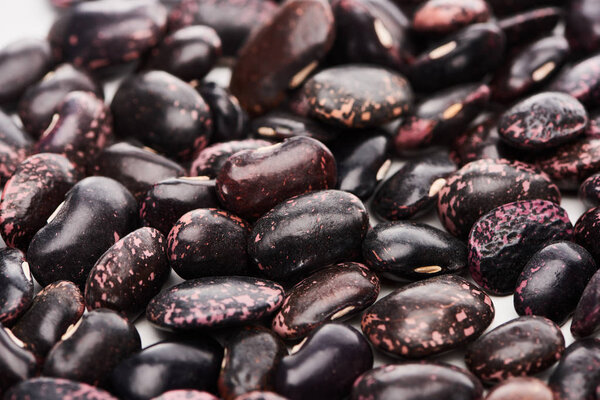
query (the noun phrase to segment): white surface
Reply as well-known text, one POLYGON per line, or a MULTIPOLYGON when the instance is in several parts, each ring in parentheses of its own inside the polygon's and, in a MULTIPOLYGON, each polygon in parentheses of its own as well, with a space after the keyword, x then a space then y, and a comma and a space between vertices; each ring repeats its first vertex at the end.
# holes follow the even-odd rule
MULTIPOLYGON (((22 38, 30 37, 44 38, 54 19, 58 14, 49 4, 49 0, 1 0, 0 5, 0 48, 12 41, 22 38)), ((518 316, 514 310, 512 296, 506 297, 493 297, 493 301, 496 308, 496 315, 491 327, 495 327, 518 316)), ((142 338, 142 342, 144 347, 154 343, 165 337, 165 333, 154 329, 146 320, 140 320, 136 323, 142 338)), ((583 205, 573 196, 565 196, 562 205, 568 212, 573 224, 585 210, 583 205)), ((462 351, 454 351, 437 358, 464 367, 462 351)), ((567 345, 574 342, 569 330, 570 319, 562 328, 567 345)), ((420 220, 434 226, 442 228, 435 214, 429 216, 420 220)), ((377 355, 377 363, 397 361, 384 356, 377 355)), ((111 98, 116 84, 112 83, 107 89, 107 96, 111 98)), ((168 286, 180 281, 173 273, 168 286)), ((385 286, 382 291, 382 297, 395 287, 385 286)), ((358 323, 359 319, 355 318, 352 322, 355 327, 360 328, 358 323)), ((398 165, 388 173, 390 177, 398 165)), ((221 76, 216 77, 220 80, 221 76)))

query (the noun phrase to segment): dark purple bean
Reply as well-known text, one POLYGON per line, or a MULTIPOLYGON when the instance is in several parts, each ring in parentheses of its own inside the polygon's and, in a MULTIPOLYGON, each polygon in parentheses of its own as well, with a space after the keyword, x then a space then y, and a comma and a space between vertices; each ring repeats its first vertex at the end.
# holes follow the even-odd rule
POLYGON ((469 267, 473 279, 488 292, 497 295, 508 295, 514 292, 520 275, 527 262, 533 254, 551 242, 559 240, 569 240, 573 234, 572 226, 566 211, 556 204, 546 200, 522 200, 497 207, 484 215, 474 224, 468 239, 469 251, 469 267))
POLYGON ((522 97, 535 89, 539 88, 555 75, 562 68, 569 54, 569 44, 563 36, 549 36, 532 43, 513 55, 496 74, 491 84, 493 99, 507 103, 522 97))
POLYGON ((141 0, 127 1, 112 0, 87 2, 75 6, 55 22, 50 31, 49 38, 56 59, 61 59, 90 71, 106 72, 109 68, 125 64, 140 59, 145 52, 157 44, 166 27, 167 15, 166 9, 158 3, 141 0))
POLYGON ((11 176, 21 162, 27 158, 32 151, 33 143, 29 135, 15 124, 14 120, 7 114, 0 110, 0 186, 3 187, 6 182, 11 176))
POLYGON ((239 152, 228 159, 220 170, 216 180, 216 188, 219 199, 225 208, 243 217, 259 217, 283 201, 291 197, 316 190, 329 189, 335 187, 337 179, 337 173, 335 160, 329 149, 316 140, 305 137, 295 137, 286 140, 282 143, 257 149, 239 152))
POLYGON ((4 394, 4 392, 12 386, 20 382, 33 377, 36 373, 37 369, 37 364, 34 355, 29 351, 24 349, 24 345, 19 339, 15 337, 9 329, 3 327, 0 323, 0 354, 3 354, 0 358, 0 394, 4 394))
POLYGON ((115 133, 122 137, 134 137, 146 145, 169 156, 188 161, 192 156, 194 151, 199 151, 208 145, 212 132, 213 121, 208 105, 196 90, 185 82, 164 71, 148 71, 128 78, 121 84, 112 101, 111 108, 114 117, 115 133))
POLYGON ((277 3, 270 0, 181 0, 174 6, 169 15, 169 29, 174 30, 191 25, 208 25, 215 29, 222 41, 224 55, 232 57, 236 56, 240 48, 247 39, 251 31, 269 21, 278 9, 277 3))
POLYGON ((203 177, 183 177, 179 178, 172 178, 161 181, 152 186, 142 201, 140 207, 140 216, 141 220, 144 225, 153 227, 161 231, 164 235, 168 235, 170 231, 180 217, 190 211, 200 208, 215 208, 219 207, 218 199, 216 194, 215 181, 207 179, 203 177))
POLYGON ((539 7, 550 5, 561 5, 567 2, 564 0, 488 0, 488 2, 492 7, 494 14, 504 16, 502 15, 512 14, 517 12, 534 8, 539 7))
POLYGON ((409 35, 410 22, 403 12, 394 2, 387 0, 334 0, 332 4, 336 28, 336 38, 329 57, 334 63, 364 63, 381 65, 396 70, 405 71, 412 60, 412 45, 409 35))
POLYGON ((421 102, 399 126, 394 140, 396 149, 399 153, 432 145, 443 145, 451 142, 455 136, 464 131, 486 106, 490 96, 490 88, 486 85, 470 84, 448 89, 435 94, 421 102))
POLYGON ((334 190, 314 192, 291 198, 278 205, 258 220, 254 225, 248 245, 249 254, 263 274, 269 278, 292 283, 313 272, 330 264, 350 260, 359 255, 360 246, 369 226, 368 215, 361 201, 350 193, 334 190))
POLYGON ((202 278, 188 281, 164 290, 155 297, 147 307, 146 314, 149 321, 160 327, 181 330, 193 330, 243 325, 255 322, 274 313, 280 306, 283 301, 284 295, 283 288, 277 283, 262 279, 249 277, 215 277, 213 278, 202 278))
POLYGON ((481 400, 483 396, 483 388, 481 384, 469 371, 447 364, 422 362, 418 363, 408 363, 384 365, 366 372, 355 381, 352 391, 351 400, 373 399, 384 400, 429 400, 434 399, 457 400, 481 400))
POLYGON ((333 13, 327 0, 290 0, 282 5, 270 20, 254 31, 240 51, 236 64, 233 68, 230 87, 232 92, 240 101, 242 107, 252 114, 261 114, 278 106, 285 98, 286 91, 300 86, 332 47, 335 34, 333 13))
POLYGON ((565 21, 566 19, 565 33, 574 52, 580 55, 585 55, 592 54, 600 50, 600 8, 595 0, 573 0, 568 2, 565 21))
POLYGON ((55 400, 119 400, 109 393, 96 387, 87 384, 64 379, 44 377, 40 377, 24 381, 14 386, 5 394, 5 398, 9 400, 30 400, 34 399, 55 400))
POLYGON ((27 256, 33 275, 40 284, 45 285, 62 279, 72 281, 81 287, 85 284, 87 277, 95 262, 105 251, 122 237, 134 229, 137 224, 137 206, 135 200, 125 187, 111 179, 103 177, 88 177, 77 184, 67 193, 64 203, 60 205, 50 218, 48 223, 35 234, 28 249, 27 256))
POLYGON ((314 330, 330 321, 335 321, 348 318, 359 313, 376 301, 380 289, 379 280, 376 274, 368 270, 364 265, 357 263, 342 263, 316 272, 303 280, 286 292, 286 297, 280 311, 275 316, 272 323, 272 329, 283 338, 288 340, 302 338, 314 330))
POLYGON ((106 308, 114 310, 129 320, 133 320, 143 311, 150 300, 158 293, 170 275, 170 270, 166 253, 166 239, 157 229, 147 227, 138 229, 124 237, 108 249, 97 261, 88 276, 85 288, 85 302, 88 310, 100 308, 106 308))
POLYGON ((561 360, 549 379, 549 385, 554 393, 555 399, 566 400, 595 400, 596 388, 600 379, 600 340, 596 339, 585 339, 571 344, 566 350, 561 360))
POLYGON ((437 209, 440 220, 446 229, 452 234, 461 238, 466 238, 474 223, 483 215, 497 206, 518 200, 543 199, 559 203, 561 198, 559 190, 546 175, 540 173, 530 165, 523 163, 504 160, 483 159, 469 163, 455 173, 449 176, 445 185, 439 190, 437 209))
POLYGON ((34 354, 38 362, 42 365, 46 356, 51 349, 60 339, 70 326, 75 324, 82 316, 85 309, 83 296, 76 285, 68 281, 58 281, 47 286, 36 295, 31 306, 27 311, 17 322, 11 330, 24 344, 26 348, 34 354))
POLYGON ((140 148, 126 142, 121 142, 110 146, 104 149, 99 155, 93 169, 95 174, 109 177, 121 183, 132 193, 136 200, 141 201, 146 195, 149 189, 155 184, 165 179, 179 177, 185 175, 185 169, 175 162, 147 148, 140 148))
POLYGON ((583 182, 579 188, 579 197, 580 199, 588 209, 595 207, 600 206, 600 173, 591 176, 583 182))
POLYGON ((231 94, 228 90, 212 82, 207 82, 202 84, 197 89, 208 105, 211 111, 213 122, 213 132, 211 139, 213 143, 220 142, 225 142, 243 139, 246 135, 246 129, 248 117, 246 113, 242 108, 237 98, 231 94))
POLYGON ((456 165, 449 159, 447 151, 441 151, 425 155, 413 160, 408 160, 401 169, 383 183, 376 192, 371 204, 372 211, 379 217, 386 220, 398 220, 407 219, 424 214, 432 209, 437 200, 439 191, 446 182, 446 177, 456 171, 456 165))
POLYGON ((553 92, 543 92, 524 99, 506 111, 501 117, 498 123, 498 132, 501 138, 513 147, 528 150, 543 150, 555 147, 571 141, 584 133, 588 120, 587 113, 583 105, 575 98, 563 93, 553 92))
POLYGON ((250 275, 250 266, 247 248, 247 244, 250 232, 250 224, 233 214, 223 210, 203 208, 191 211, 180 217, 169 232, 167 246, 167 252, 170 265, 179 276, 185 279, 190 279, 215 276, 244 275, 250 275))
POLYGON ((385 176, 391 165, 391 160, 388 155, 391 139, 385 131, 376 130, 346 134, 329 145, 336 161, 338 184, 339 189, 353 194, 362 199, 366 199, 371 196, 377 185, 385 176))
POLYGON ((28 87, 36 82, 44 76, 52 67, 53 61, 50 47, 48 42, 44 40, 25 39, 11 43, 0 50, 0 103, 9 103, 18 100, 28 87))
POLYGON ((197 25, 182 28, 165 37, 159 45, 151 50, 147 59, 143 66, 144 70, 160 70, 165 71, 187 82, 202 79, 215 65, 222 52, 221 40, 214 29, 208 26, 197 25))
POLYGON ((481 22, 486 22, 490 16, 490 8, 484 0, 429 0, 424 3, 416 10, 412 20, 412 29, 417 32, 421 33, 442 35, 451 33, 471 24, 481 22))
POLYGON ((33 279, 30 272, 29 265, 25 260, 25 256, 20 250, 16 249, 5 248, 0 251, 0 324, 9 327, 13 325, 18 319, 30 306, 32 302, 34 294, 34 288, 33 279))
POLYGON ((331 400, 346 398, 350 393, 352 385, 356 378, 373 366, 373 356, 371 348, 363 336, 353 328, 341 324, 331 323, 322 326, 316 330, 304 341, 293 349, 292 354, 282 359, 277 371, 276 384, 276 391, 291 400, 313 399, 318 400, 322 399, 331 400))
POLYGON ((473 341, 482 334, 494 318, 495 310, 491 299, 477 287, 461 277, 453 275, 445 275, 410 284, 394 291, 370 307, 363 315, 361 324, 363 332, 375 347, 392 356, 414 359, 441 353, 456 348, 473 341))
POLYGON ((3 238, 9 246, 18 248, 25 251, 36 232, 44 226, 48 218, 64 199, 65 195, 77 181, 81 177, 70 161, 61 155, 47 153, 32 156, 23 161, 16 169, 12 176, 5 184, 0 205, 0 227, 3 238))
POLYGON ((114 393, 123 399, 134 400, 147 400, 168 391, 179 389, 189 389, 211 391, 216 390, 216 381, 218 376, 223 355, 223 349, 213 338, 201 336, 192 339, 161 342, 148 347, 124 360, 112 372, 111 382, 114 393))
POLYGON ((190 171, 190 176, 206 176, 210 178, 215 178, 218 174, 220 170, 230 156, 242 150, 252 150, 271 145, 272 143, 268 141, 256 139, 245 139, 245 140, 216 143, 199 152, 192 164, 190 171))
POLYGON ((252 392, 246 393, 239 396, 232 400, 289 400, 289 399, 278 394, 272 392, 258 391, 254 391, 252 392))
POLYGON ((307 136, 325 143, 329 143, 339 136, 338 130, 323 124, 313 119, 300 116, 284 111, 272 111, 264 115, 256 118, 251 121, 249 128, 249 135, 268 140, 282 140, 296 136, 307 136))
POLYGON ((589 210, 579 217, 575 225, 573 238, 576 243, 584 247, 587 251, 591 253, 598 265, 600 265, 600 246, 598 245, 600 242, 600 206, 589 210))
POLYGON ((570 330, 574 337, 579 338, 589 336, 596 332, 600 327, 600 307, 597 306, 600 304, 600 273, 596 272, 592 277, 585 288, 573 315, 573 319, 570 330))
POLYGON ((53 115, 59 111, 59 106, 66 95, 71 92, 76 91, 88 91, 94 93, 99 99, 103 98, 103 89, 92 77, 82 70, 78 69, 71 64, 62 64, 54 70, 46 75, 43 79, 33 86, 29 87, 20 99, 18 107, 18 113, 27 132, 36 137, 40 137, 52 121, 53 115))
POLYGON ((554 83, 550 86, 550 90, 554 90, 567 93, 576 98, 585 105, 589 107, 595 107, 600 105, 600 54, 583 60, 569 68, 564 69, 554 83))
POLYGON ((555 400, 552 390, 542 381, 536 378, 528 377, 515 377, 504 381, 497 385, 490 391, 485 399, 488 400, 525 400, 555 400))
POLYGON ((485 383, 492 384, 517 376, 532 375, 545 370, 554 364, 561 356, 565 349, 565 341, 559 327, 549 319, 535 316, 525 316, 507 322, 497 327, 478 339, 468 347, 465 356, 465 362, 470 371, 485 383))
POLYGON ((75 91, 66 95, 53 118, 51 123, 44 132, 35 146, 36 152, 58 153, 63 155, 73 162, 79 171, 83 172, 92 165, 98 155, 102 150, 112 139, 113 134, 112 127, 112 119, 110 110, 103 101, 90 92, 75 91))
POLYGON ((589 252, 579 245, 569 242, 556 242, 541 249, 533 255, 524 268, 517 282, 514 299, 515 309, 519 315, 540 315, 550 319, 559 325, 563 325, 575 309, 580 298, 587 284, 598 268, 589 252))
POLYGON ((270 330, 259 326, 248 326, 243 328, 227 342, 223 365, 218 379, 219 393, 225 400, 232 400, 245 393, 260 390, 273 390, 276 370, 282 357, 288 354, 285 344, 282 340, 270 330))
POLYGON ((536 38, 544 36, 551 33, 562 17, 562 11, 560 8, 546 7, 524 12, 498 20, 498 24, 504 33, 506 38, 506 42, 507 48, 522 45, 536 38))
POLYGON ((310 78, 297 93, 291 106, 294 111, 300 115, 308 116, 344 128, 359 128, 376 127, 392 121, 405 114, 412 105, 413 95, 411 88, 407 80, 401 75, 384 68, 360 64, 348 64, 323 70, 310 78))
POLYGON ((208 392, 192 390, 186 390, 183 389, 179 390, 174 390, 166 392, 150 400, 219 400, 218 398, 208 392))
POLYGON ((471 25, 444 39, 431 47, 418 57, 411 65, 409 76, 411 83, 416 90, 430 92, 458 84, 478 81, 497 67, 502 59, 505 39, 504 35, 498 26, 492 23, 481 23, 471 25))
POLYGON ((362 246, 363 256, 370 268, 382 276, 392 280, 401 281, 413 281, 425 279, 439 275, 461 273, 467 268, 467 248, 464 242, 446 232, 422 223, 400 221, 383 223, 377 225, 367 233, 362 246))

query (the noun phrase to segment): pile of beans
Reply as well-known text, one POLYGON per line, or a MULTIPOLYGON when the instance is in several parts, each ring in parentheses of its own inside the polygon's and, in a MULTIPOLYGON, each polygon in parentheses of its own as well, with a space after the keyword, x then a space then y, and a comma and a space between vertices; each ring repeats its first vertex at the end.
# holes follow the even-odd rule
POLYGON ((600 400, 600 317, 600 1, 594 0, 189 0, 51 0, 59 15, 45 40, 23 39, 0 50, 0 233, 5 243, 0 251, 0 397, 9 400, 61 399, 324 400, 600 400), (513 296, 516 318, 489 329, 496 315, 492 296, 513 296), (562 193, 577 192, 587 210, 575 224, 560 205, 562 193), (135 321, 147 320, 164 340, 143 349, 135 321), (229 65, 231 84, 222 86, 209 77, 229 65), (415 220, 435 211, 444 230, 415 220), (561 328, 572 316, 571 331, 576 341, 567 347, 561 328), (440 353, 465 356, 459 367, 439 360, 440 353), (105 81, 121 78, 116 94, 105 97, 105 81))

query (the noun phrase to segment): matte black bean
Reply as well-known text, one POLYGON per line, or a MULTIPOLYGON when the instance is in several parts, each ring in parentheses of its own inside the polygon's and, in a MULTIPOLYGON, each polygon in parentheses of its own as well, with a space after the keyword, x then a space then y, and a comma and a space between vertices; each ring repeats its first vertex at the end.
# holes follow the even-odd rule
POLYGON ((32 151, 33 145, 32 139, 27 133, 17 126, 11 117, 0 110, 0 185, 3 186, 13 173, 21 162, 27 158, 32 151))
POLYGON ((585 339, 571 344, 567 349, 558 365, 554 370, 549 379, 549 385, 557 399, 566 400, 595 400, 596 388, 600 379, 600 340, 596 339, 585 339))
POLYGON ((322 326, 313 332, 306 340, 292 350, 292 354, 283 358, 278 368, 275 386, 277 392, 292 400, 299 399, 325 399, 330 400, 346 398, 350 393, 352 385, 356 378, 373 366, 373 356, 371 348, 363 336, 353 328, 345 325, 331 323, 322 326))
POLYGON ((62 279, 72 281, 82 288, 89 273, 98 258, 111 246, 123 236, 135 229, 137 222, 137 206, 135 200, 125 187, 110 178, 100 177, 88 177, 74 186, 67 194, 64 202, 55 212, 48 223, 35 234, 28 249, 27 256, 35 279, 43 285, 62 279))
POLYGON ((250 122, 249 129, 249 135, 268 140, 281 140, 297 136, 307 136, 325 143, 329 143, 338 137, 339 130, 323 124, 313 119, 300 116, 284 111, 278 111, 276 110, 255 118, 250 122))
POLYGON ((83 296, 76 285, 68 281, 58 281, 47 286, 36 295, 31 306, 27 311, 17 322, 11 330, 24 344, 26 348, 34 354, 38 362, 42 365, 46 356, 51 349, 60 339, 70 326, 75 324, 81 317, 85 309, 83 296))
POLYGON ((125 320, 112 310, 102 309, 91 311, 85 314, 76 325, 67 331, 49 353, 43 366, 42 375, 69 379, 102 387, 108 386, 110 379, 110 373, 121 361, 140 350, 141 346, 140 338, 135 326, 125 320))
POLYGON ((126 400, 145 400, 153 398, 165 392, 180 389, 192 389, 202 391, 214 391, 223 355, 223 348, 213 339, 204 335, 191 339, 161 342, 148 347, 124 360, 112 372, 111 382, 114 393, 120 398, 126 400))
POLYGON ((355 196, 349 193, 333 190, 314 192, 291 198, 278 205, 254 223, 248 246, 249 254, 257 265, 262 274, 272 279, 290 282, 296 281, 318 269, 334 263, 350 260, 359 255, 360 246, 369 226, 368 215, 361 201, 355 196))
POLYGON ((591 176, 583 182, 579 188, 579 197, 580 199, 588 209, 595 207, 600 206, 600 173, 591 176))
POLYGON ((285 343, 272 331, 260 326, 248 326, 243 328, 227 341, 223 365, 218 379, 219 393, 225 400, 233 400, 246 393, 254 391, 273 390, 276 371, 282 357, 288 354, 285 343))
POLYGON ((252 150, 271 145, 273 142, 257 139, 246 139, 244 140, 223 142, 214 144, 207 147, 198 153, 190 168, 190 176, 206 176, 210 178, 215 178, 229 157, 238 152, 244 150, 252 150))
POLYGON ((215 208, 219 207, 218 199, 216 194, 215 181, 204 177, 181 177, 179 178, 170 178, 159 182, 155 184, 150 188, 141 202, 140 207, 140 216, 141 220, 144 225, 153 227, 161 231, 164 235, 168 234, 179 218, 188 212, 200 208, 215 208))
POLYGON ((30 379, 22 382, 14 386, 5 394, 5 398, 11 400, 30 400, 34 399, 57 400, 63 400, 67 399, 74 400, 118 400, 109 393, 101 389, 87 384, 59 378, 40 377, 30 379))
POLYGON ((0 323, 0 354, 3 354, 0 358, 0 394, 4 394, 4 392, 12 386, 27 379, 34 377, 37 371, 37 364, 34 355, 29 351, 24 349, 24 345, 20 340, 15 337, 9 329, 4 327, 0 323))
POLYGON ((34 294, 34 288, 33 279, 30 272, 29 265, 25 260, 25 256, 20 250, 16 249, 5 248, 0 251, 0 324, 9 327, 28 309, 32 302, 34 294))
POLYGON ((287 291, 285 299, 280 311, 275 315, 272 324, 272 329, 279 335, 285 339, 298 339, 304 337, 317 328, 330 321, 335 321, 348 318, 359 313, 376 301, 380 289, 379 280, 376 274, 368 270, 364 265, 357 263, 342 263, 318 271, 303 280, 287 291))
POLYGON ((247 249, 247 244, 250 233, 250 224, 233 214, 223 210, 202 208, 190 211, 178 219, 168 235, 167 250, 169 262, 174 271, 184 279, 190 279, 215 276, 240 275, 250 275, 250 266, 247 249))
POLYGON ((141 201, 152 186, 162 180, 170 178, 180 177, 185 175, 185 169, 177 163, 166 157, 156 153, 146 148, 140 148, 126 142, 120 142, 105 148, 99 155, 93 169, 95 174, 109 177, 121 183, 132 193, 136 200, 141 201))
POLYGON ((243 139, 246 135, 247 122, 248 118, 246 112, 242 109, 238 99, 227 89, 220 86, 212 82, 207 82, 202 84, 197 89, 210 108, 213 121, 213 133, 210 140, 214 143, 219 142, 224 142, 243 139))
POLYGON ((559 325, 563 325, 575 309, 580 298, 586 286, 598 268, 589 252, 582 247, 571 242, 556 242, 541 249, 532 256, 525 266, 517 282, 514 299, 515 309, 519 315, 540 315, 550 319, 559 325))

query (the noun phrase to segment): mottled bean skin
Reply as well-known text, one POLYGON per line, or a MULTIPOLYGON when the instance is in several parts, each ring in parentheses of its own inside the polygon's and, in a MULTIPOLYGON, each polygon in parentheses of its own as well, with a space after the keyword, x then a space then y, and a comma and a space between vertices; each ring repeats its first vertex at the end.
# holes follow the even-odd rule
POLYGON ((35 233, 45 225, 48 218, 64 199, 65 195, 79 179, 80 175, 71 162, 62 155, 48 153, 32 155, 21 163, 4 186, 0 203, 0 229, 3 238, 8 245, 26 251, 29 244, 35 233))
POLYGON ((38 81, 52 67, 53 63, 50 46, 46 40, 25 39, 10 43, 0 50, 0 103, 6 104, 18 100, 28 87, 38 81))
POLYGON ((364 265, 357 263, 342 263, 318 271, 303 280, 286 292, 286 297, 279 312, 275 316, 272 323, 272 329, 283 338, 289 340, 300 339, 327 322, 348 318, 359 313, 376 301, 380 289, 379 280, 376 274, 368 270, 364 265))
POLYGON ((555 7, 543 7, 505 17, 497 21, 499 26, 505 34, 507 48, 523 44, 532 39, 548 35, 554 29, 561 19, 563 15, 562 9, 555 7))
POLYGON ((98 155, 109 143, 113 137, 111 112, 102 99, 98 98, 91 92, 76 91, 66 95, 53 118, 52 122, 35 145, 35 151, 62 154, 72 162, 80 172, 84 172, 90 168, 98 155))
POLYGON ((214 276, 239 275, 248 275, 250 265, 247 250, 247 244, 251 226, 245 221, 233 214, 223 210, 213 209, 196 209, 185 214, 176 221, 168 236, 167 252, 170 265, 177 274, 185 279, 190 279, 214 276))
POLYGON ((497 295, 505 295, 512 294, 515 290, 519 276, 526 264, 533 254, 553 241, 564 240, 569 240, 573 233, 572 226, 566 211, 554 203, 544 200, 524 200, 503 205, 492 210, 480 218, 473 227, 468 239, 469 253, 469 268, 473 279, 489 293, 497 295))
POLYGON ((370 307, 363 315, 361 324, 363 332, 375 347, 393 356, 413 359, 441 353, 456 348, 473 341, 491 324, 495 313, 494 306, 490 298, 478 288, 464 279, 454 275, 445 275, 410 284, 394 291, 370 307))
POLYGON ((102 387, 108 385, 111 371, 123 360, 141 348, 140 338, 135 326, 128 322, 113 311, 105 309, 100 309, 87 312, 78 323, 52 348, 44 364, 42 375, 69 379, 102 387))
POLYGON ((178 330, 194 330, 245 325, 251 323, 256 322, 278 310, 284 298, 283 288, 279 284, 263 279, 248 277, 214 277, 191 280, 161 291, 149 304, 146 311, 147 319, 159 327, 178 330))
POLYGON ((573 237, 575 242, 583 247, 592 254, 597 265, 600 265, 600 248, 597 243, 600 243, 600 207, 596 207, 585 212, 577 221, 574 228, 574 233, 573 237))
POLYGON ((231 141, 213 144, 207 147, 198 153, 190 168, 190 176, 206 176, 210 178, 216 178, 219 172, 229 157, 238 152, 244 150, 252 150, 271 145, 273 142, 257 139, 244 139, 246 140, 231 141))
POLYGON ((243 328, 227 342, 223 365, 218 381, 219 393, 225 400, 232 400, 246 393, 259 390, 273 390, 276 370, 282 357, 288 354, 285 343, 272 331, 260 326, 248 326, 243 328))
POLYGON ((292 283, 317 270, 333 263, 350 260, 358 256, 360 246, 369 226, 368 215, 361 201, 355 195, 335 190, 315 192, 291 198, 278 205, 254 223, 248 246, 249 255, 257 265, 262 274, 272 279, 284 281, 292 283))
POLYGON ((373 356, 371 348, 363 336, 353 328, 345 325, 331 323, 322 326, 313 332, 304 342, 294 349, 292 354, 283 358, 278 368, 275 385, 276 391, 291 400, 313 399, 318 400, 330 400, 346 398, 350 393, 352 385, 356 378, 373 366, 373 356))
POLYGON ((67 194, 64 202, 52 220, 35 234, 28 249, 27 258, 34 276, 42 286, 61 279, 72 281, 81 287, 85 284, 89 272, 98 258, 113 244, 137 226, 137 206, 134 198, 121 184, 109 178, 99 177, 89 177, 76 184, 67 194))
POLYGON ((451 33, 471 24, 479 22, 486 22, 490 16, 490 9, 486 2, 482 0, 428 0, 416 10, 412 20, 412 29, 420 33, 442 35, 451 33))
POLYGON ((483 159, 469 163, 447 178, 446 185, 439 191, 437 208, 440 219, 445 228, 452 234, 460 238, 466 238, 473 224, 483 215, 494 208, 512 201, 532 199, 543 199, 560 203, 560 192, 547 176, 525 163, 502 160, 483 159))
POLYGON ((315 190, 332 189, 337 183, 337 172, 335 160, 329 149, 319 142, 313 139, 305 137, 289 138, 282 143, 259 149, 239 152, 228 159, 220 170, 216 180, 216 188, 219 199, 225 208, 243 217, 250 218, 257 218, 288 198, 315 190))
POLYGON ((140 0, 123 2, 118 0, 86 2, 76 5, 54 23, 48 36, 55 57, 72 63, 76 66, 94 72, 107 73, 110 68, 138 60, 148 50, 157 44, 166 27, 167 13, 165 8, 159 4, 140 0))
POLYGON ((113 245, 97 260, 88 277, 85 288, 85 302, 88 310, 100 308, 112 309, 128 319, 133 320, 143 311, 150 300, 158 293, 170 275, 170 270, 166 253, 166 239, 157 229, 147 227, 138 229, 124 237, 113 245))
POLYGON ((300 86, 310 72, 316 68, 319 62, 332 47, 335 34, 333 14, 329 2, 324 0, 292 0, 283 4, 268 22, 264 24, 251 35, 240 51, 236 63, 233 68, 230 87, 232 92, 240 101, 242 107, 252 114, 258 115, 276 107, 285 99, 287 89, 294 89, 300 86))
POLYGON ((596 272, 589 281, 583 292, 575 309, 570 329, 574 337, 579 338, 589 336, 596 332, 600 327, 600 273, 596 272))
POLYGON ((36 137, 40 137, 50 124, 53 116, 58 110, 59 105, 67 94, 74 91, 86 91, 94 93, 99 99, 103 98, 103 89, 89 74, 82 70, 75 67, 71 64, 62 64, 46 75, 43 79, 34 85, 29 87, 20 99, 17 110, 26 131, 36 137))
POLYGON ((20 250, 16 249, 5 248, 0 251, 0 324, 9 327, 29 308, 33 299, 34 291, 33 280, 29 269, 29 265, 25 260, 25 256, 20 250))
POLYGON ((133 400, 145 400, 153 398, 165 392, 180 389, 191 389, 214 392, 223 354, 223 349, 213 338, 201 336, 190 339, 160 342, 148 347, 124 360, 113 370, 111 381, 114 393, 122 399, 133 400))
POLYGON ((465 362, 468 368, 484 383, 493 384, 515 376, 532 375, 545 370, 554 364, 561 356, 565 349, 565 341, 559 327, 551 321, 543 317, 531 316, 526 316, 512 320, 501 325, 479 338, 466 349, 465 362))
POLYGON ((579 197, 584 204, 588 209, 600 206, 600 173, 591 176, 583 182, 579 188, 579 197))
POLYGON ((476 377, 466 370, 448 364, 424 362, 416 363, 407 362, 405 363, 384 365, 366 372, 355 381, 351 396, 351 400, 365 400, 375 398, 379 400, 428 400, 435 399, 456 400, 483 400, 483 387, 476 377))
POLYGON ((109 177, 121 183, 132 193, 136 200, 141 201, 152 186, 162 180, 176 177, 185 176, 185 169, 177 163, 166 157, 145 148, 140 148, 126 142, 121 142, 112 145, 103 150, 100 154, 93 168, 94 174, 109 177))
POLYGON ((44 377, 40 377, 24 381, 14 386, 6 392, 5 398, 9 400, 30 400, 34 399, 57 400, 119 400, 109 393, 96 387, 86 384, 65 379, 44 377))
POLYGON ((586 106, 593 107, 600 105, 600 55, 584 59, 569 68, 564 69, 555 81, 549 89, 567 93, 576 98, 586 106))
POLYGON ((51 349, 61 338, 68 328, 79 320, 85 310, 83 297, 78 287, 70 281, 58 281, 47 286, 36 295, 31 306, 24 315, 20 318, 12 329, 13 334, 25 344, 25 348, 34 354, 39 364, 42 364, 46 356, 51 349))
POLYGON ((196 88, 210 108, 213 121, 213 132, 211 138, 213 143, 244 139, 246 133, 248 116, 241 106, 237 97, 231 94, 229 90, 218 85, 212 82, 206 82, 196 88))
POLYGON ((168 235, 170 231, 180 217, 186 213, 195 209, 202 208, 215 208, 219 207, 218 199, 216 193, 215 181, 198 177, 181 177, 167 179, 154 184, 147 192, 140 205, 140 219, 144 225, 153 227, 161 231, 164 235, 168 235))
POLYGON ((514 301, 515 309, 519 315, 540 315, 550 319, 559 325, 563 325, 574 310, 587 284, 598 268, 589 252, 579 245, 569 242, 556 242, 541 249, 531 257, 523 269, 516 286, 514 301))
POLYGON ((248 135, 252 137, 261 138, 267 140, 275 140, 279 141, 296 136, 306 136, 328 144, 338 137, 339 130, 324 124, 314 119, 293 114, 287 111, 278 110, 274 110, 251 120, 248 129, 248 135))
POLYGON ((600 340, 596 339, 583 339, 572 344, 567 348, 560 362, 553 372, 549 379, 549 385, 553 392, 556 399, 567 400, 595 400, 596 388, 600 375, 600 340))
POLYGON ((26 159, 33 149, 33 143, 31 137, 24 131, 18 127, 9 115, 0 110, 0 185, 4 186, 6 182, 11 176, 21 162, 26 159))
POLYGON ((382 276, 397 281, 414 281, 429 278, 433 276, 452 273, 458 274, 467 268, 467 247, 462 241, 443 231, 423 223, 405 222, 389 222, 379 224, 368 232, 363 242, 362 248, 363 256, 370 268, 382 276))
POLYGON ((493 388, 487 395, 486 400, 555 400, 554 395, 551 390, 543 381, 536 378, 528 377, 516 377, 504 381, 493 388))

